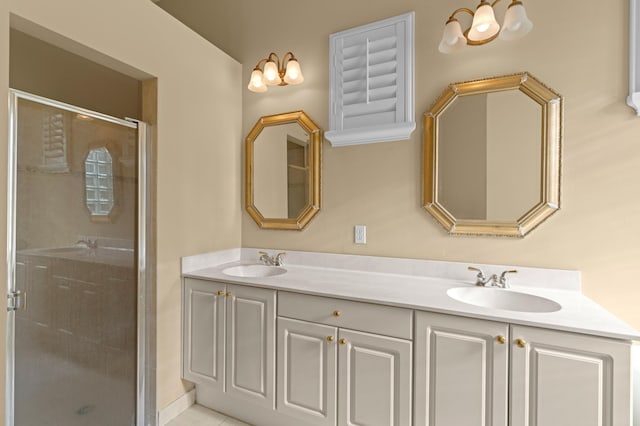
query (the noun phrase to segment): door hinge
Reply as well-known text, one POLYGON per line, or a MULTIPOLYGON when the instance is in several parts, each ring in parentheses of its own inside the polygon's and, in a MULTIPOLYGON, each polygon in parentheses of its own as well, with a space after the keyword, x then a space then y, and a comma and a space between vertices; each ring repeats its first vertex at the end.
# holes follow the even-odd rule
POLYGON ((7 311, 15 311, 19 309, 26 310, 26 293, 19 290, 7 294, 7 311))

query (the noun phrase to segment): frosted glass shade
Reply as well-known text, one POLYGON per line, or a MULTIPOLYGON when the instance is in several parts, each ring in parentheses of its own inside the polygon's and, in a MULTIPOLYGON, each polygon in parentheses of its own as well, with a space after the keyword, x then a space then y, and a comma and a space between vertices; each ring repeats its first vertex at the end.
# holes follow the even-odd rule
POLYGON ((263 75, 262 71, 258 69, 254 69, 251 75, 249 84, 248 89, 253 92, 264 92, 267 90, 267 86, 265 84, 263 79, 263 75))
POLYGON ((446 53, 446 54, 458 52, 468 43, 462 32, 460 24, 456 19, 451 19, 445 26, 442 38, 438 48, 441 53, 446 53))
POLYGON ((487 2, 479 6, 474 15, 474 16, 471 28, 468 33, 467 37, 473 41, 481 41, 489 39, 498 33, 500 26, 496 21, 493 8, 487 2))
POLYGON ((533 24, 529 19, 526 13, 524 6, 519 2, 510 5, 506 12, 502 30, 500 34, 499 38, 503 40, 514 40, 522 37, 531 31, 533 24))
POLYGON ((293 59, 290 59, 287 64, 286 71, 284 78, 284 80, 287 84, 291 84, 293 85, 302 83, 304 80, 301 70, 300 66, 297 60, 293 59))
POLYGON ((281 79, 279 75, 278 68, 275 62, 270 60, 265 63, 264 68, 264 81, 266 85, 278 85, 281 83, 281 79))

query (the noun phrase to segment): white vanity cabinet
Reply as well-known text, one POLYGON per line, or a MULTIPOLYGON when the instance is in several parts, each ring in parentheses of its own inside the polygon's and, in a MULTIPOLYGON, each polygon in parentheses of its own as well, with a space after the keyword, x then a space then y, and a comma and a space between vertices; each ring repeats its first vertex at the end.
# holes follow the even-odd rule
POLYGON ((564 426, 568 425, 591 426, 631 426, 631 372, 630 343, 611 339, 523 326, 511 326, 511 407, 510 412, 511 426, 564 426))
MULTIPOLYGON (((637 331, 580 293, 579 272, 520 267, 513 290, 483 289, 460 279, 468 274, 467 265, 458 263, 289 251, 286 259, 291 263, 275 271, 255 263, 260 256, 258 248, 209 253, 183 259, 184 290, 183 377, 196 383, 198 403, 257 426, 631 426, 631 342, 640 339, 637 331), (532 311, 510 311, 499 308, 504 300, 517 301, 514 306, 532 311), (546 312, 535 297, 546 299, 560 310, 546 312), (465 293, 474 297, 467 302, 454 296, 465 293), (242 276, 241 271, 254 271, 257 276, 242 276), (488 304, 491 308, 473 304, 473 300, 488 304), (531 287, 517 288, 525 283, 537 283, 531 287)), ((503 266, 478 265, 490 271, 503 266)))
POLYGON ((277 411, 301 419, 308 425, 321 426, 332 426, 336 424, 337 406, 337 375, 338 331, 336 327, 279 317, 277 321, 277 363, 278 367, 277 388, 277 411))
POLYGON ((275 407, 274 377, 275 373, 275 310, 276 292, 272 290, 185 278, 184 285, 183 335, 183 377, 198 384, 202 384, 212 389, 271 410, 275 407))
POLYGON ((322 297, 283 292, 278 293, 278 338, 277 411, 300 420, 301 424, 328 426, 332 425, 403 426, 411 424, 412 390, 412 330, 413 312, 407 309, 322 297))
POLYGON ((416 312, 415 407, 415 426, 507 426, 508 368, 508 356, 509 326, 503 323, 466 318, 420 311, 416 312))
POLYGON ((215 283, 185 278, 184 283, 183 316, 183 378, 199 384, 206 384, 220 390, 224 390, 224 323, 225 285, 221 283, 215 283))
POLYGON ((424 312, 416 312, 416 375, 415 426, 569 426, 631 426, 630 389, 630 343, 622 341, 558 331, 424 312))

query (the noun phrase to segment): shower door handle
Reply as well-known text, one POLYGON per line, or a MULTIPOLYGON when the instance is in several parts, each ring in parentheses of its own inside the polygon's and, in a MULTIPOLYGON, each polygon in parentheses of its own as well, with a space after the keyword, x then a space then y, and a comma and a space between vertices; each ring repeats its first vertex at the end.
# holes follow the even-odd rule
POLYGON ((27 305, 26 298, 26 292, 18 290, 7 294, 7 311, 15 311, 19 309, 26 310, 27 305))

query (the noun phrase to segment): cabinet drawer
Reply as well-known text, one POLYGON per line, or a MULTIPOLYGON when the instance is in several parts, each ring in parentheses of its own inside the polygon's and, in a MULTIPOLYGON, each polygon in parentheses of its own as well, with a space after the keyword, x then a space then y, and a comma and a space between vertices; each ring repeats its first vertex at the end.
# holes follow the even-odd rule
POLYGON ((313 296, 279 291, 278 296, 278 315, 286 317, 374 333, 406 339, 412 339, 413 310, 388 306, 317 296, 313 296))

